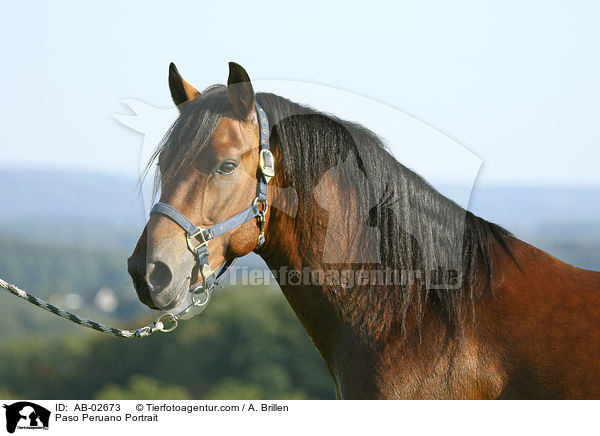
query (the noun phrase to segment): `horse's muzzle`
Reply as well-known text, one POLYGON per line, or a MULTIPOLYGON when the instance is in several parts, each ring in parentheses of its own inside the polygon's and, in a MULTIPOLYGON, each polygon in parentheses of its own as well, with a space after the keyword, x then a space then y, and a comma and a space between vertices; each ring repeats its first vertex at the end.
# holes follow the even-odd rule
POLYGON ((128 271, 131 277, 137 294, 140 301, 152 309, 159 309, 155 305, 150 293, 150 289, 146 280, 146 264, 145 259, 142 261, 136 260, 135 252, 128 260, 128 271))

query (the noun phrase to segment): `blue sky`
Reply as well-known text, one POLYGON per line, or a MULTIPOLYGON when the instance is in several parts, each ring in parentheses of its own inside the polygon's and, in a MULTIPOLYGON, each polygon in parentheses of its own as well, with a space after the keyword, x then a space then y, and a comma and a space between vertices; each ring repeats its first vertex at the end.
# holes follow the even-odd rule
MULTIPOLYGON (((183 76, 199 88, 226 81, 228 60, 242 64, 253 79, 305 82, 331 87, 396 108, 465 146, 483 161, 479 175, 480 184, 600 185, 600 111, 599 4, 592 2, 433 2, 355 3, 297 2, 289 6, 279 2, 255 2, 170 2, 159 7, 148 2, 14 2, 5 6, 0 21, 4 60, 0 75, 1 96, 0 166, 60 167, 126 175, 138 175, 141 136, 119 124, 112 115, 129 112, 120 101, 130 97, 161 108, 172 107, 166 80, 168 63, 175 60, 183 76)), ((355 109, 357 120, 371 127, 381 121, 380 111, 355 109)), ((432 167, 447 165, 444 159, 431 155, 432 167)), ((318 96, 310 102, 320 108, 318 96)))

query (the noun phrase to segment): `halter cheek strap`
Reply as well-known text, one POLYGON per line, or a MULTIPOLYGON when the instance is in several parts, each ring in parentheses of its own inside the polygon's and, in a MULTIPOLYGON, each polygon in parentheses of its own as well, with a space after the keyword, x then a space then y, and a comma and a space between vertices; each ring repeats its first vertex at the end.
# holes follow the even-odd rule
MULTIPOLYGON (((259 224, 260 232, 257 243, 257 247, 263 244, 265 240, 264 233, 268 203, 267 205, 268 183, 275 174, 274 167, 274 159, 270 149, 270 132, 268 118, 262 107, 256 102, 256 110, 260 127, 259 152, 259 164, 260 172, 257 183, 257 193, 252 205, 229 218, 208 228, 198 227, 183 214, 171 205, 159 202, 154 205, 151 212, 163 215, 182 227, 185 232, 188 249, 193 253, 199 268, 202 279, 201 283, 190 290, 193 294, 191 299, 196 303, 193 296, 205 293, 208 300, 208 294, 216 284, 217 280, 223 276, 236 260, 235 258, 227 261, 221 266, 217 272, 211 270, 209 263, 208 241, 233 230, 243 224, 255 218, 259 218, 259 224), (259 208, 259 203, 264 205, 263 209, 259 208)), ((198 301, 198 306, 206 303, 198 301)))

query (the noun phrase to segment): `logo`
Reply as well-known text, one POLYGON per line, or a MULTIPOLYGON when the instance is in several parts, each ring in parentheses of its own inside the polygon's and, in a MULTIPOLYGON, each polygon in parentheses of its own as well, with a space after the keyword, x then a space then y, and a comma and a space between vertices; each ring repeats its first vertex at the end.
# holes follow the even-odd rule
POLYGON ((50 415, 50 411, 43 407, 31 402, 22 401, 7 405, 2 405, 6 410, 6 428, 9 433, 14 433, 16 429, 48 429, 50 415))

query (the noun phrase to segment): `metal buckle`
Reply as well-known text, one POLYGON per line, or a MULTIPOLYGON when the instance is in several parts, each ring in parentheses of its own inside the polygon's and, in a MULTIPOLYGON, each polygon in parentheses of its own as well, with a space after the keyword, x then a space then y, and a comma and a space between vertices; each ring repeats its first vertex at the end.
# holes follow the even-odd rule
POLYGON ((266 201, 261 201, 257 196, 253 201, 252 205, 262 204, 264 207, 262 211, 259 210, 259 231, 260 231, 257 243, 257 247, 261 246, 265 242, 265 238, 264 234, 266 223, 266 213, 268 212, 269 206, 266 201))
POLYGON ((259 164, 261 171, 265 178, 267 182, 273 177, 275 176, 275 172, 274 159, 273 155, 271 151, 267 149, 261 149, 259 156, 259 164))
POLYGON ((214 276, 215 276, 216 279, 216 272, 212 270, 209 264, 205 264, 201 266, 200 271, 201 276, 203 281, 203 288, 207 289, 207 283, 206 283, 209 277, 214 276))
POLYGON ((268 208, 268 204, 267 206, 265 202, 266 207, 264 211, 260 212, 260 216, 259 231, 260 231, 257 242, 257 247, 259 247, 264 244, 265 240, 265 236, 264 235, 265 231, 266 217, 266 211, 268 208))
POLYGON ((187 245, 189 249, 192 253, 196 254, 199 248, 208 244, 208 240, 205 238, 204 231, 205 229, 200 228, 197 232, 192 235, 186 234, 186 237, 187 245), (195 246, 193 245, 192 240, 193 239, 197 239, 199 235, 200 236, 201 236, 202 241, 199 245, 195 246))

